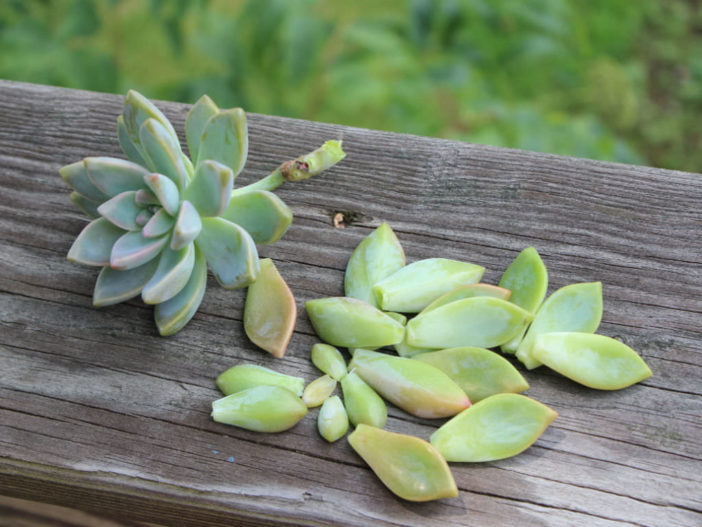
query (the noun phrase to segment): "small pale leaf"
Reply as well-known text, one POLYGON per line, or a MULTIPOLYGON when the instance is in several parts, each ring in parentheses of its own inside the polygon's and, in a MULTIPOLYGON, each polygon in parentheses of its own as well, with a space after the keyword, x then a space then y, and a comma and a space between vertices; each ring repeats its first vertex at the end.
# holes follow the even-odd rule
POLYGON ((333 442, 341 438, 347 433, 349 426, 349 420, 343 404, 340 398, 336 395, 326 399, 322 405, 319 412, 317 421, 319 434, 329 442, 333 442))
POLYGON ((180 201, 180 197, 178 189, 175 183, 169 178, 161 174, 153 173, 144 177, 144 181, 158 199, 161 205, 171 216, 175 216, 179 208, 180 201))
POLYGON ((175 222, 175 218, 167 213, 165 209, 160 208, 149 220, 144 226, 141 233, 147 238, 154 238, 165 234, 171 230, 175 222))
POLYGON ((256 243, 267 244, 273 243, 282 237, 292 222, 292 213, 288 206, 277 196, 271 192, 258 190, 233 195, 221 216, 226 219, 241 226, 250 234, 256 243))
POLYGON ((143 265, 129 270, 121 271, 113 269, 108 266, 103 267, 97 279, 93 294, 93 305, 97 307, 102 307, 119 303, 130 299, 139 295, 143 287, 149 280, 155 271, 158 263, 157 259, 154 259, 143 265))
POLYGON ((355 371, 351 371, 340 382, 342 389, 344 399, 344 403, 349 419, 354 426, 361 424, 382 428, 385 426, 387 419, 387 407, 383 400, 355 371))
POLYGON ((95 266, 104 266, 109 264, 110 260, 110 256, 113 246, 118 239, 125 234, 124 230, 117 227, 105 218, 99 218, 89 223, 81 232, 74 242, 68 253, 67 257, 69 261, 95 266))
POLYGON ((182 202, 181 206, 175 221, 171 243, 171 249, 176 250, 183 248, 194 240, 200 233, 202 226, 200 215, 192 204, 187 200, 182 202))
POLYGON ((109 265, 113 268, 119 270, 133 269, 144 264, 157 256, 166 245, 168 240, 168 236, 162 236, 158 238, 144 238, 141 232, 128 232, 120 237, 114 244, 111 252, 109 265))
POLYGON ((253 387, 263 385, 274 385, 283 387, 293 392, 298 396, 302 396, 305 383, 303 378, 283 374, 262 366, 251 364, 240 364, 230 368, 218 376, 216 380, 217 386, 224 395, 228 395, 253 387))
POLYGON ((332 378, 339 381, 347 374, 347 368, 346 363, 340 351, 336 348, 327 344, 322 343, 318 343, 312 346, 311 355, 311 359, 313 363, 318 369, 332 378))
POLYGON ((92 182, 102 191, 109 196, 115 196, 127 191, 134 191, 147 188, 144 182, 144 176, 150 173, 145 168, 132 162, 116 158, 108 157, 89 157, 84 160, 88 175, 92 182))
POLYGON ((323 375, 309 383, 304 389, 302 397, 303 401, 307 406, 308 408, 317 407, 323 404, 324 401, 329 398, 336 388, 337 381, 327 375, 323 375))
POLYGON ((172 298, 180 292, 188 282, 193 269, 195 258, 195 246, 191 243, 179 250, 173 250, 165 247, 160 256, 158 266, 154 274, 142 290, 142 299, 147 304, 158 304, 172 298))
MULTIPOLYGON (((185 199, 191 202, 202 217, 220 216, 229 204, 233 188, 234 176, 230 168, 215 161, 205 159, 198 167, 194 178, 189 184, 185 192, 185 199)), ((236 224, 237 222, 225 217, 236 224)))
POLYGON ((116 226, 128 231, 135 231, 140 229, 140 225, 136 222, 137 216, 144 210, 135 201, 135 191, 125 191, 115 196, 98 207, 99 214, 106 218, 116 226))

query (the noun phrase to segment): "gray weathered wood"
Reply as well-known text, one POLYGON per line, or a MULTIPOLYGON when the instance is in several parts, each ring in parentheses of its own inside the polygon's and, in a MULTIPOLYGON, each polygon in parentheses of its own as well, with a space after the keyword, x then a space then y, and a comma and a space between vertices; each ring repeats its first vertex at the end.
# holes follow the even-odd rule
MULTIPOLYGON (((261 255, 274 258, 296 297, 300 313, 288 354, 279 361, 259 351, 245 338, 241 322, 244 292, 222 290, 212 278, 201 309, 184 331, 171 338, 158 338, 150 309, 137 301, 99 310, 90 305, 96 270, 67 263, 65 254, 86 220, 72 205, 57 168, 90 155, 120 155, 114 127, 122 97, 0 81, 0 493, 77 508, 127 520, 186 525, 231 525, 234 519, 253 525, 478 525, 696 526, 702 524, 702 180, 700 175, 584 160, 259 115, 249 115, 250 156, 241 180, 248 182, 327 139, 343 136, 348 159, 321 177, 283 186, 278 192, 296 214, 293 226, 278 244, 260 248, 261 255), (432 256, 469 260, 487 267, 486 281, 494 283, 517 252, 529 244, 538 248, 550 270, 550 291, 573 281, 603 281, 605 304, 601 333, 622 338, 645 358, 655 375, 639 385, 615 393, 596 392, 574 384, 543 368, 527 373, 531 396, 557 410, 561 415, 532 448, 516 457, 498 462, 451 466, 461 492, 458 498, 414 505, 395 498, 382 486, 344 440, 330 446, 316 434, 315 410, 290 432, 265 436, 213 423, 208 416, 209 404, 218 395, 212 379, 222 370, 243 359, 314 379, 308 351, 316 339, 302 307, 307 299, 341 294, 344 268, 353 247, 381 221, 387 221, 399 235, 410 261, 432 256), (351 219, 347 229, 334 228, 331 218, 341 210, 351 219)), ((388 429, 428 437, 436 425, 391 408, 388 429)), ((164 102, 161 106, 180 131, 189 106, 164 102)))

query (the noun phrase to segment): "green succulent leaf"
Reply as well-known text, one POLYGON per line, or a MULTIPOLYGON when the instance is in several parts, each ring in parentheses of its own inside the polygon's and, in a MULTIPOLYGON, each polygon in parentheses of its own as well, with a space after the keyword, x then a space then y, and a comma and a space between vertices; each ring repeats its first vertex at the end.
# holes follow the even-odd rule
MULTIPOLYGON (((150 160, 145 154, 141 144, 140 135, 140 130, 144 122, 148 119, 155 119, 165 128, 175 141, 177 141, 177 135, 173 127, 170 122, 162 112, 152 103, 142 95, 134 90, 130 90, 127 94, 125 101, 123 112, 123 117, 128 136, 131 141, 140 152, 142 156, 147 162, 147 167, 150 160)), ((155 169, 151 165, 150 169, 155 169)))
POLYGON ((144 210, 135 202, 135 191, 125 191, 115 196, 98 207, 99 214, 107 219, 116 226, 128 231, 135 231, 140 229, 140 225, 137 222, 137 216, 144 210))
POLYGON ((113 269, 123 270, 132 269, 144 264, 157 256, 166 245, 168 241, 168 236, 166 235, 156 238, 145 238, 141 232, 128 232, 115 241, 110 255, 109 264, 113 269))
POLYGON ((144 177, 144 181, 158 199, 161 205, 171 216, 175 216, 178 211, 180 203, 180 194, 177 185, 169 178, 161 174, 153 173, 144 177))
POLYGON ((231 168, 236 178, 246 162, 248 150, 248 136, 245 112, 240 107, 228 110, 221 111, 210 119, 207 122, 201 137, 198 159, 198 164, 205 160, 214 160, 231 168))
POLYGON ((196 247, 193 268, 188 282, 178 294, 172 298, 155 306, 155 319, 159 332, 163 337, 175 334, 188 323, 198 309, 206 290, 207 276, 207 266, 204 256, 196 247))
POLYGON ((217 377, 216 382, 217 386, 225 396, 253 387, 263 385, 273 385, 280 386, 287 389, 301 397, 304 389, 305 383, 304 378, 287 375, 262 366, 251 364, 239 364, 228 369, 217 377))
POLYGON ((154 119, 147 119, 140 129, 140 137, 143 150, 152 162, 155 171, 169 177, 177 186, 179 190, 184 190, 189 178, 188 170, 183 159, 182 152, 177 137, 173 137, 161 123, 154 119))
POLYGON ((191 157, 197 165, 201 138, 207 122, 215 115, 219 112, 219 109, 209 96, 203 95, 193 106, 188 113, 185 124, 186 140, 191 157))
POLYGON ((110 197, 98 188, 89 177, 84 161, 79 161, 63 167, 59 170, 61 177, 70 187, 83 196, 98 203, 102 203, 110 197))
POLYGON ((202 222, 200 216, 195 208, 188 200, 182 202, 180 209, 176 218, 171 241, 171 249, 176 250, 183 248, 194 240, 199 234, 202 228, 202 222))
POLYGON ((147 188, 144 182, 144 176, 150 173, 145 168, 132 162, 116 158, 108 157, 89 157, 84 159, 85 166, 89 177, 96 187, 107 195, 112 197, 127 191, 134 191, 147 188))
POLYGON ((109 264, 110 260, 111 251, 115 242, 126 232, 113 224, 105 218, 99 218, 89 223, 81 232, 74 242, 68 253, 67 257, 69 261, 95 266, 104 266, 109 264))
POLYGON ((243 228, 227 220, 220 218, 202 218, 202 231, 195 242, 198 248, 202 251, 218 282, 227 289, 233 289, 246 286, 254 281, 258 276, 260 268, 255 242, 243 228))
MULTIPOLYGON (((146 225, 154 215, 153 211, 149 209, 142 209, 137 215, 135 221, 140 228, 146 225)), ((158 209, 161 210, 163 209, 158 209)))
POLYGON ((82 211, 91 218, 98 218, 100 215, 97 210, 100 203, 90 199, 84 196, 76 191, 72 191, 70 195, 71 201, 82 211))
POLYGON ((161 254, 157 269, 142 291, 142 300, 148 304, 158 304, 172 298, 180 292, 188 282, 194 266, 195 256, 194 244, 190 243, 186 247, 179 250, 173 250, 166 247, 161 254))
POLYGON ((129 160, 145 167, 148 166, 147 162, 129 137, 129 134, 124 120, 124 116, 120 115, 117 119, 117 125, 118 139, 122 150, 129 160))
POLYGON ((282 237, 292 222, 292 213, 288 206, 277 196, 271 192, 261 190, 232 195, 225 210, 220 216, 239 225, 249 233, 256 243, 265 244, 273 243, 282 237))
POLYGON ((135 268, 123 271, 113 269, 108 266, 103 267, 96 282, 93 294, 93 305, 97 307, 102 307, 119 303, 130 299, 138 295, 149 280, 156 270, 158 264, 158 260, 154 259, 145 264, 135 268))
POLYGON ((194 178, 189 184, 185 192, 185 198, 193 204, 201 216, 206 217, 213 216, 220 216, 227 207, 231 196, 234 180, 234 174, 230 168, 215 161, 205 159, 198 167, 194 178))
POLYGON ((160 205, 160 202, 158 198, 150 189, 145 188, 137 191, 135 196, 135 200, 137 204, 142 205, 160 205))
POLYGON ((167 213, 165 209, 161 208, 154 214, 144 226, 142 230, 143 236, 147 238, 154 238, 165 234, 171 230, 175 222, 175 218, 167 213))

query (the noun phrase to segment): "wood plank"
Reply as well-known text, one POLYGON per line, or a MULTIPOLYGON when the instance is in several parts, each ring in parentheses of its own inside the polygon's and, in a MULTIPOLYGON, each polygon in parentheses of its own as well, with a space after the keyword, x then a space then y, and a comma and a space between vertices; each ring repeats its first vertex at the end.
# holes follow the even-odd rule
MULTIPOLYGON (((702 348, 702 182, 701 175, 584 160, 259 115, 249 115, 250 155, 241 180, 246 183, 327 139, 343 136, 348 158, 324 176, 281 187, 277 192, 292 208, 296 221, 280 243, 259 248, 262 256, 274 258, 297 299, 300 314, 287 356, 279 361, 257 350, 245 337, 241 323, 244 292, 221 290, 211 277, 201 309, 184 331, 169 339, 157 337, 150 308, 137 301, 99 310, 90 305, 96 270, 69 264, 64 256, 86 220, 73 208, 57 168, 88 155, 120 155, 113 124, 123 99, 116 96, 0 81, 0 395, 0 492, 133 521, 188 525, 230 525, 234 519, 253 525, 546 525, 694 526, 702 523, 702 348), (343 440, 330 446, 316 434, 316 410, 289 432, 267 436, 210 422, 209 404, 218 395, 212 379, 237 361, 249 361, 313 379, 317 374, 308 357, 316 338, 302 308, 306 299, 343 294, 343 271, 351 251, 380 221, 388 221, 400 238, 410 261, 433 256, 469 260, 487 267, 485 280, 494 283, 517 252, 529 244, 538 248, 550 270, 550 291, 571 282, 602 280, 606 304, 601 332, 624 340, 646 359, 655 375, 639 385, 615 393, 593 392, 542 368, 525 374, 531 385, 527 394, 555 408, 561 415, 532 448, 517 457, 493 463, 451 465, 461 492, 458 498, 427 504, 412 504, 393 498, 343 440), (341 211, 350 219, 346 228, 333 228, 332 217, 341 211)), ((388 429, 428 437, 438 424, 391 408, 388 429)), ((180 131, 188 105, 159 103, 180 131)))

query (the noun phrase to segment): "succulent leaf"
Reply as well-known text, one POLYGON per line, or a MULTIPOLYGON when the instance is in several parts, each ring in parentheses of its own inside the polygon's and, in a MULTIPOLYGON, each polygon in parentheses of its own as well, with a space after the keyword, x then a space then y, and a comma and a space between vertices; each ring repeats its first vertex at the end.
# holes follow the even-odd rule
POLYGON ((138 295, 149 280, 156 270, 158 264, 158 260, 154 259, 145 264, 135 268, 123 271, 113 269, 108 266, 103 267, 96 282, 93 294, 93 305, 97 307, 102 307, 119 303, 130 299, 138 295))
POLYGON ((230 368, 218 376, 216 380, 217 386, 224 395, 228 395, 253 387, 263 385, 276 385, 287 389, 294 393, 299 397, 302 395, 305 383, 303 378, 283 374, 262 366, 250 364, 240 364, 230 368))
POLYGON ((135 197, 136 203, 140 205, 160 205, 160 202, 158 198, 151 190, 145 188, 143 189, 137 190, 135 197))
POLYGON ((347 375, 347 368, 346 363, 340 351, 336 348, 330 345, 322 343, 318 343, 312 346, 311 355, 311 359, 313 363, 318 369, 332 378, 339 381, 347 375))
POLYGON ((317 407, 321 405, 329 398, 336 388, 337 382, 336 380, 327 375, 322 375, 308 384, 303 391, 302 399, 308 408, 317 407))
POLYGON ((73 203, 90 218, 98 218, 100 215, 97 210, 97 207, 101 204, 84 196, 76 191, 70 193, 70 198, 73 203))
POLYGON ((221 111, 207 121, 201 137, 198 159, 198 164, 205 160, 213 160, 221 163, 231 168, 236 178, 246 162, 248 150, 248 136, 245 112, 240 107, 228 110, 221 111))
POLYGON ((117 195, 100 205, 97 210, 100 215, 107 219, 116 226, 128 231, 135 231, 140 229, 140 225, 137 222, 137 216, 144 210, 135 201, 136 191, 125 191, 117 195))
POLYGON ((212 160, 204 160, 198 167, 194 178, 188 185, 184 195, 186 200, 190 201, 195 207, 201 216, 205 217, 214 216, 220 216, 227 207, 232 194, 234 175, 230 168, 212 160))
POLYGON ((157 256, 166 245, 169 237, 166 235, 156 238, 145 238, 141 232, 127 232, 114 242, 109 260, 109 265, 113 268, 119 270, 125 270, 134 268, 144 264, 157 256))
POLYGON ((162 174, 152 173, 144 177, 144 181, 158 199, 160 204, 171 216, 175 216, 178 211, 180 203, 180 196, 179 191, 175 183, 170 179, 162 174))
MULTIPOLYGON (((173 139, 177 141, 177 135, 170 122, 162 112, 152 103, 142 95, 134 90, 129 90, 125 99, 123 114, 124 122, 129 138, 138 150, 143 154, 143 151, 139 135, 141 126, 146 120, 151 118, 155 119, 164 126, 173 139)), ((143 155, 145 161, 150 162, 147 156, 143 155)))
POLYGON ((144 226, 141 233, 147 238, 154 238, 165 234, 171 230, 175 222, 175 218, 167 213, 165 209, 160 208, 149 220, 144 226))
POLYGON ((175 334, 189 322, 199 307, 206 289, 207 277, 207 267, 205 259, 201 252, 195 247, 195 260, 190 278, 184 288, 174 297, 155 306, 155 319, 159 332, 163 337, 175 334))
POLYGON ((108 157, 89 157, 84 159, 85 166, 89 177, 96 187, 109 196, 112 197, 126 191, 134 191, 147 188, 144 182, 144 176, 150 173, 145 168, 132 162, 116 158, 108 157))
POLYGON ((66 258, 70 261, 93 266, 104 266, 109 264, 112 248, 116 241, 125 234, 124 230, 119 228, 104 218, 99 218, 89 223, 81 232, 72 245, 66 258))
MULTIPOLYGON (((154 215, 153 211, 147 208, 140 211, 137 215, 135 221, 140 228, 146 225, 154 215)), ((161 210, 163 209, 158 209, 161 210)))
POLYGON ((255 243, 251 237, 244 229, 233 223, 221 218, 202 218, 202 231, 195 242, 198 247, 203 253, 218 282, 227 289, 233 289, 246 286, 253 282, 258 277, 260 270, 258 255, 255 243))
POLYGON ((158 304, 166 301, 178 294, 186 285, 194 268, 195 254, 194 244, 190 243, 186 247, 179 250, 173 250, 167 247, 161 253, 157 269, 152 277, 144 287, 142 293, 142 299, 147 304, 158 304))
POLYGON ((61 177, 70 187, 83 196, 91 200, 101 203, 105 201, 110 197, 98 188, 89 177, 84 161, 79 161, 63 167, 59 170, 61 177))
POLYGON ((256 243, 265 244, 273 243, 282 237, 292 222, 292 213, 288 206, 276 195, 268 191, 255 190, 249 192, 232 195, 221 217, 239 225, 249 233, 256 243))
POLYGON ((340 380, 344 399, 344 403, 349 419, 354 426, 361 424, 382 428, 385 426, 387 419, 387 407, 383 400, 356 372, 352 370, 340 380))
POLYGON ((129 134, 126 127, 123 115, 119 115, 117 119, 117 125, 118 139, 122 150, 129 160, 145 167, 148 166, 147 162, 129 137, 129 134))
POLYGON ((207 122, 215 115, 219 112, 219 109, 209 96, 204 95, 193 105, 186 118, 185 127, 186 139, 191 158, 198 164, 200 141, 207 122))
POLYGON ((343 404, 340 398, 335 395, 325 400, 319 412, 317 421, 319 434, 329 442, 333 442, 344 436, 348 430, 349 426, 349 420, 343 404))
POLYGON ((183 248, 194 240, 199 234, 202 228, 202 222, 200 216, 194 206, 188 201, 183 201, 175 221, 171 243, 171 249, 176 250, 183 248))
POLYGON ((140 137, 143 149, 151 161, 155 171, 168 177, 175 183, 179 190, 184 190, 189 178, 188 170, 185 164, 177 137, 173 137, 161 123, 154 119, 147 119, 140 129, 140 137))
POLYGON ((431 310, 442 306, 449 303, 468 298, 479 297, 489 297, 498 298, 504 300, 508 300, 511 294, 510 290, 500 287, 488 284, 480 283, 461 286, 443 295, 424 308, 421 313, 425 313, 431 310))

